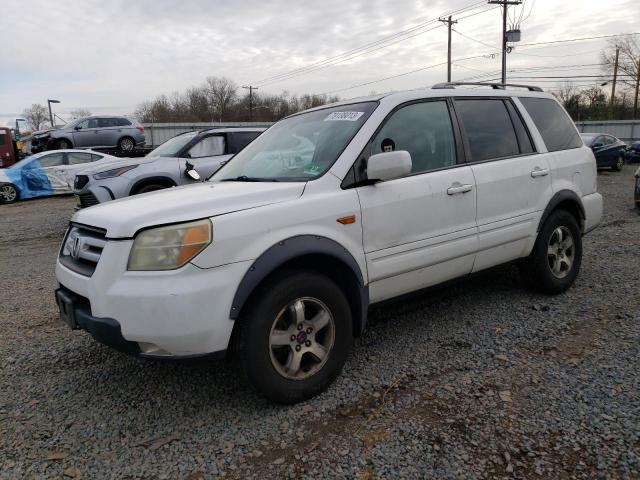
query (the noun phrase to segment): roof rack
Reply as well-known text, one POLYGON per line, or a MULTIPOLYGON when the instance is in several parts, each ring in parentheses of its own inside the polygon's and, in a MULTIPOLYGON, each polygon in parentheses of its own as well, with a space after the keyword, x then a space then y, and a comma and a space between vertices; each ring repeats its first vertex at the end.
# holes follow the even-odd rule
POLYGON ((452 89, 458 86, 472 85, 475 86, 489 86, 495 89, 505 89, 505 87, 510 87, 525 88, 529 90, 529 91, 542 92, 542 88, 535 86, 516 84, 489 83, 485 82, 444 82, 436 84, 431 87, 433 89, 452 89))

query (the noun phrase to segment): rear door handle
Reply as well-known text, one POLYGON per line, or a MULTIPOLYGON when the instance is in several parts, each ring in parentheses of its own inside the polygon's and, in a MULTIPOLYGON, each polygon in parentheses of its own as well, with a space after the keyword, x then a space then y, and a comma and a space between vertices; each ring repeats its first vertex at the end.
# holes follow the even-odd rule
POLYGON ((455 183, 447 189, 447 194, 449 195, 453 195, 462 193, 463 194, 468 192, 471 191, 473 186, 469 184, 466 184, 462 185, 458 183, 455 183))
POLYGON ((533 171, 531 171, 531 177, 535 178, 538 177, 546 176, 548 175, 550 171, 548 168, 542 169, 538 167, 535 167, 533 171))

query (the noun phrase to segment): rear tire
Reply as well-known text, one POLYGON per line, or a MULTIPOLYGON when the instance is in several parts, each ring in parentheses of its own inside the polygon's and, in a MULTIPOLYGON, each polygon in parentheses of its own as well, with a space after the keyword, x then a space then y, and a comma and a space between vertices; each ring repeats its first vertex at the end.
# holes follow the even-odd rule
POLYGON ((558 294, 567 290, 574 282, 580 270, 582 255, 582 239, 579 226, 574 216, 565 210, 556 210, 547 218, 540 231, 531 255, 520 266, 521 275, 531 287, 541 292, 551 294, 558 294))
POLYGON ((130 137, 124 137, 119 140, 118 145, 118 149, 123 153, 130 153, 134 151, 135 147, 135 141, 130 137))
POLYGON ((273 277, 258 288, 250 304, 241 316, 235 337, 235 345, 241 369, 247 381, 258 393, 272 401, 283 404, 292 404, 312 397, 325 390, 342 370, 352 344, 352 320, 349 305, 343 292, 334 282, 324 275, 313 272, 287 270, 273 277))
POLYGON ((19 198, 19 193, 17 189, 14 185, 10 184, 2 184, 0 187, 0 204, 8 204, 16 202, 19 198))
POLYGON ((612 170, 617 171, 623 170, 622 169, 624 165, 624 158, 623 156, 619 156, 614 165, 612 166, 612 170))

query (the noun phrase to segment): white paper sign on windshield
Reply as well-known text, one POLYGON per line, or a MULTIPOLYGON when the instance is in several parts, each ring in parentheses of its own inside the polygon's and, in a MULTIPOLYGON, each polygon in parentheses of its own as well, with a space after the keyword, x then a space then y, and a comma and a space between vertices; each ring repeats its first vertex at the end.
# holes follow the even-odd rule
POLYGON ((351 111, 340 111, 338 112, 333 112, 326 117, 323 121, 357 121, 365 112, 351 111))

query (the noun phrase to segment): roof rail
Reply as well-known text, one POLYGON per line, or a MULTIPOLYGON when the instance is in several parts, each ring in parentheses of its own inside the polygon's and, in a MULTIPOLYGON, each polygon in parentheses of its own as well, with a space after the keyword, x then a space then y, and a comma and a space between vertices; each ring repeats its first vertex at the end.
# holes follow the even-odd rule
POLYGON ((436 84, 431 87, 433 89, 452 89, 458 86, 472 85, 475 86, 489 86, 495 89, 505 89, 505 87, 510 87, 525 88, 529 90, 529 91, 542 92, 542 88, 535 86, 516 84, 489 83, 485 82, 444 82, 436 84))

